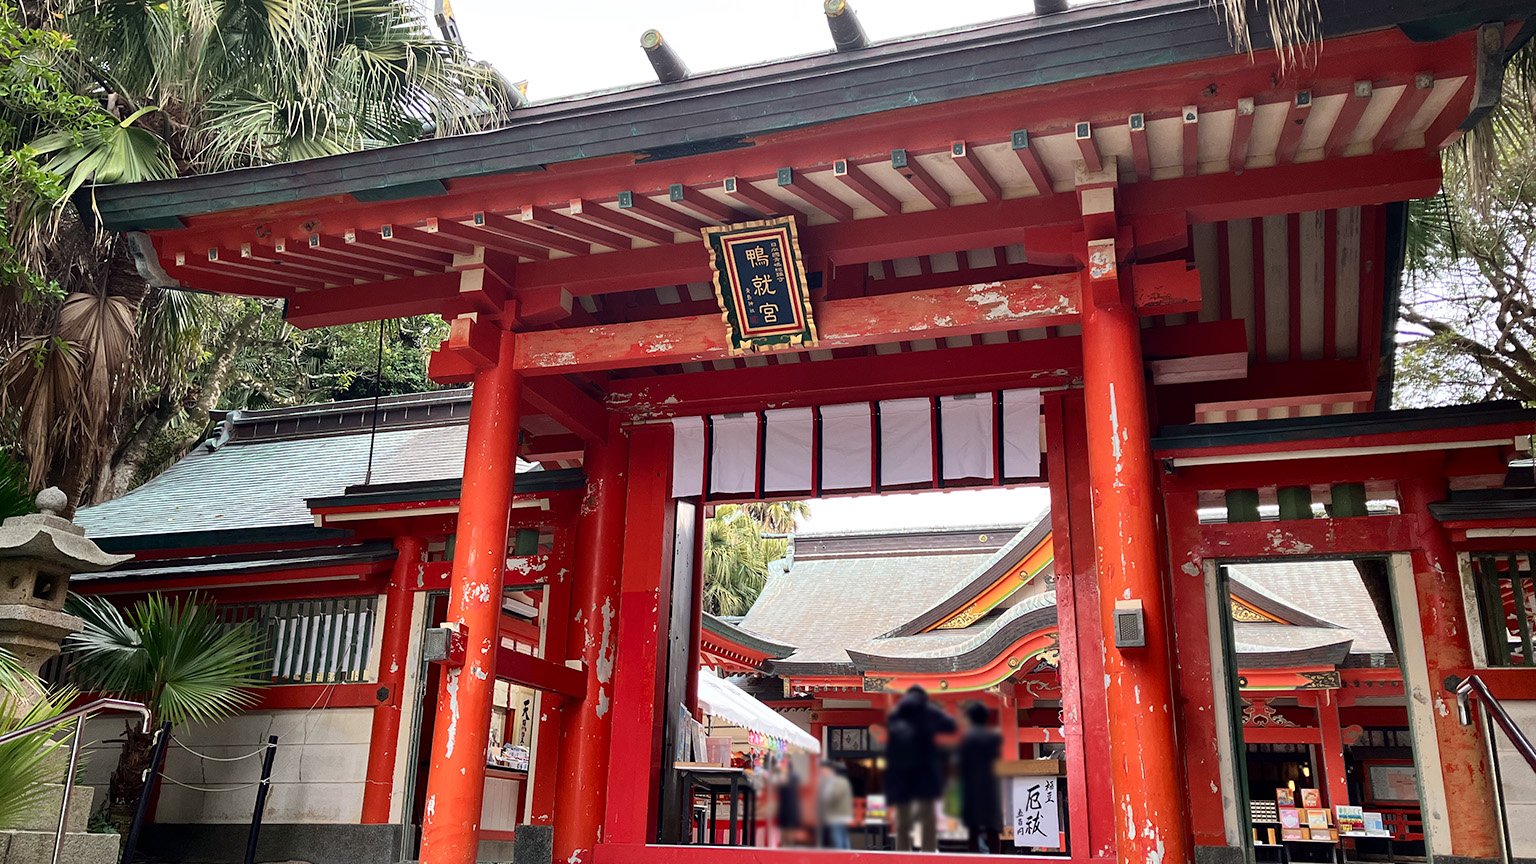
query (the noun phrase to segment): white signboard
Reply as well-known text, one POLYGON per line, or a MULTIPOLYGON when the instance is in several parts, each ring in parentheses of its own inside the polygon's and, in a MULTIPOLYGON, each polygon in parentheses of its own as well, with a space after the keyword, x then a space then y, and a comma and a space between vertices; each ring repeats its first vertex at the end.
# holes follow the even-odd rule
POLYGON ((1060 810, 1058 778, 1054 776, 1025 776, 1012 779, 1011 812, 1014 846, 1053 849, 1061 849, 1060 810))

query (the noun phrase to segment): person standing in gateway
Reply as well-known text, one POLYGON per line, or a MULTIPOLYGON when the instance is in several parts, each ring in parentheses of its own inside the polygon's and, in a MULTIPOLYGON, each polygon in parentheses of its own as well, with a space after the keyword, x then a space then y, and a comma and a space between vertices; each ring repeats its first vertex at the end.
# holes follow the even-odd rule
POLYGON ((912 851, 912 831, 915 818, 921 828, 921 849, 925 852, 937 852, 937 823, 936 802, 943 795, 945 779, 945 761, 936 741, 937 735, 953 733, 957 728, 954 720, 929 701, 928 695, 922 687, 915 685, 908 689, 888 718, 885 786, 889 804, 894 808, 896 851, 912 851))

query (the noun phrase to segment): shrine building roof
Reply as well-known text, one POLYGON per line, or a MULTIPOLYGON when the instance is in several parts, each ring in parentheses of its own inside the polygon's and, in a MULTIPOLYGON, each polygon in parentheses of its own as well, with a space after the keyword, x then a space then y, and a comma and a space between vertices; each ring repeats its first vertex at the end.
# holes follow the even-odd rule
POLYGON ((117 499, 79 510, 75 518, 102 547, 122 551, 296 541, 345 536, 342 532, 316 528, 309 499, 378 490, 419 496, 422 484, 449 487, 442 497, 455 498, 462 471, 469 393, 461 389, 381 398, 375 421, 374 400, 366 399, 280 409, 227 412, 219 416, 214 435, 158 476, 117 499))
MULTIPOLYGON (((1086 5, 1053 15, 1034 15, 961 30, 690 77, 680 82, 632 87, 518 109, 504 128, 304 161, 162 181, 96 188, 94 201, 106 226, 120 231, 173 228, 198 215, 344 196, 363 202, 442 194, 450 180, 505 173, 546 171, 557 164, 622 155, 658 160, 752 146, 754 137, 894 110, 1232 55, 1232 41, 1214 9, 1204 0, 1126 0, 1086 5)), ((1502 0, 1458 3, 1452 12, 1430 0, 1357 0, 1327 5, 1322 34, 1329 38, 1396 27, 1418 41, 1441 38, 1487 21, 1512 20, 1529 15, 1529 4, 1502 0)), ((1256 51, 1267 51, 1266 35, 1255 31, 1256 51)))

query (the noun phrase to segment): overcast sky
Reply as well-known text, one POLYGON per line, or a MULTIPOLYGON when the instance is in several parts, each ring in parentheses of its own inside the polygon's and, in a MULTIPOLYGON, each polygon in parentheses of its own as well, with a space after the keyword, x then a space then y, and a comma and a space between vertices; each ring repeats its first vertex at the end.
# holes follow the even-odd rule
MULTIPOLYGON (((712 71, 830 50, 832 45, 820 0, 562 0, 541 3, 521 0, 453 0, 452 6, 465 41, 474 58, 490 61, 511 81, 529 80, 528 97, 543 100, 655 80, 639 43, 641 33, 650 27, 658 29, 694 72, 712 71)), ((851 0, 868 35, 876 42, 1030 13, 1031 0, 851 0)), ((430 9, 432 0, 417 0, 430 9)))

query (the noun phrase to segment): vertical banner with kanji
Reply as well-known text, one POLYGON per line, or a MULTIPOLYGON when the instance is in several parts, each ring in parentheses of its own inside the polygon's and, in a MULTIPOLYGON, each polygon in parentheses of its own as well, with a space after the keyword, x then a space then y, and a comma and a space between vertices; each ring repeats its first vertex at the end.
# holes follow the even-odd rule
POLYGON ((727 328, 732 354, 815 346, 817 335, 793 217, 784 217, 702 229, 702 234, 709 252, 716 296, 727 328))
POLYGON ((1013 778, 1010 813, 1015 847, 1061 849, 1060 806, 1058 791, 1058 776, 1024 776, 1013 778))

